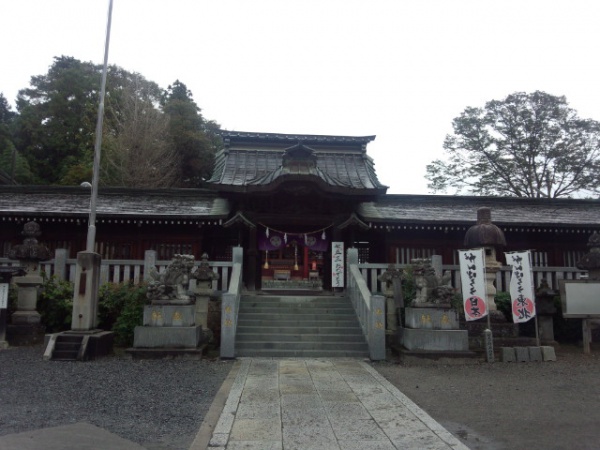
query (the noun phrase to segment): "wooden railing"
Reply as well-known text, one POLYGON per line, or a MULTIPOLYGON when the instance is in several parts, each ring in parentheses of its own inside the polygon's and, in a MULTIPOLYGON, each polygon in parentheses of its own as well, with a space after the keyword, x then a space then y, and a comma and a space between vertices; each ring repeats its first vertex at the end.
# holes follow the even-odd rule
POLYGON ((372 295, 358 267, 358 253, 357 249, 349 249, 347 257, 347 293, 351 300, 360 323, 369 347, 369 355, 371 360, 382 360, 386 358, 385 341, 385 298, 381 295, 372 295))
MULTIPOLYGON (((540 286, 542 280, 546 279, 550 288, 558 291, 559 287, 559 280, 566 279, 578 279, 587 277, 587 272, 571 267, 533 267, 534 286, 540 286)), ((358 267, 368 287, 371 292, 383 292, 382 283, 377 279, 387 268, 388 264, 359 264, 358 267)), ((508 292, 510 283, 511 271, 511 266, 502 266, 496 277, 496 288, 498 292, 508 292)), ((460 274, 460 269, 458 265, 443 265, 442 269, 444 272, 448 270, 452 273, 451 279, 452 286, 459 290, 461 289, 460 274)), ((394 265, 398 268, 402 268, 407 267, 407 265, 394 265)))
MULTIPOLYGON (((100 279, 101 284, 110 282, 115 283, 127 283, 138 284, 149 279, 150 267, 156 267, 159 273, 164 272, 171 261, 167 260, 156 260, 156 252, 148 249, 145 253, 145 260, 101 260, 100 279)), ((74 282, 75 278, 77 260, 66 258, 66 250, 57 248, 54 259, 40 263, 40 270, 49 276, 54 275, 60 279, 74 282)), ((209 263, 215 273, 219 274, 219 279, 213 281, 213 289, 220 291, 227 291, 229 284, 233 263, 229 261, 213 261, 209 263)), ((0 258, 0 266, 18 266, 20 262, 6 258, 0 258)), ((197 266, 201 261, 196 261, 197 266)))

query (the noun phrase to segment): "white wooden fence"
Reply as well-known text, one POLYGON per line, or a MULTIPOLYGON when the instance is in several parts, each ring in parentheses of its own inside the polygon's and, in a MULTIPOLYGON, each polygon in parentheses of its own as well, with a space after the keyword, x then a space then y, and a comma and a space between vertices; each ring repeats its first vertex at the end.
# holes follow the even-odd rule
MULTIPOLYGON (((546 279, 550 288, 558 291, 559 285, 558 281, 562 279, 578 279, 587 277, 587 271, 583 271, 573 267, 533 267, 534 285, 538 288, 542 279, 546 279)), ((384 264, 359 264, 358 266, 371 292, 383 292, 382 284, 377 278, 387 269, 388 265, 384 264)), ((510 283, 511 271, 511 266, 503 266, 496 276, 496 288, 498 292, 508 292, 510 283)), ((452 285, 459 290, 461 289, 460 276, 460 269, 458 265, 443 265, 442 269, 444 272, 448 270, 452 273, 452 285)), ((396 268, 404 268, 408 265, 403 265, 397 264, 396 268)))
MULTIPOLYGON (((139 284, 149 278, 149 269, 154 266, 161 274, 172 261, 168 260, 156 260, 156 252, 148 249, 145 253, 145 260, 101 260, 100 278, 101 284, 110 282, 115 283, 126 283, 139 284)), ((40 263, 40 270, 49 276, 54 275, 60 279, 74 282, 77 260, 66 257, 66 250, 57 248, 54 258, 40 263)), ((233 265, 232 261, 214 261, 209 263, 215 273, 219 274, 219 280, 213 280, 213 289, 220 291, 227 291, 233 265)), ((6 258, 0 258, 0 266, 19 266, 20 262, 6 258)), ((201 261, 196 261, 197 266, 201 261)))

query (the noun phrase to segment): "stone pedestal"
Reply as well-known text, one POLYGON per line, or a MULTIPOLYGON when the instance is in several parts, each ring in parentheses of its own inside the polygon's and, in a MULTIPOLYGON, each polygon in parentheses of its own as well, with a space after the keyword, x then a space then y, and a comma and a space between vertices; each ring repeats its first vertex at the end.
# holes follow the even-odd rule
POLYGON ((196 348, 200 345, 202 338, 202 325, 195 325, 195 305, 148 305, 144 307, 144 313, 143 326, 136 327, 134 331, 134 348, 170 348, 174 349, 181 348, 196 348))
POLYGON ((99 254, 92 252, 79 252, 77 255, 77 264, 75 281, 71 329, 75 331, 89 331, 95 329, 97 325, 97 316, 98 294, 100 279, 100 272, 101 258, 99 254))
POLYGON ((36 274, 29 274, 24 276, 14 277, 13 281, 17 286, 17 311, 11 315, 11 324, 7 326, 6 334, 7 340, 12 346, 31 345, 35 345, 43 342, 45 334, 45 327, 41 323, 41 316, 36 310, 38 291, 38 287, 42 285, 43 281, 42 277, 36 274))
POLYGON ((468 351, 469 346, 468 339, 468 331, 459 329, 458 315, 455 310, 430 307, 426 308, 422 307, 416 308, 408 306, 405 310, 405 323, 406 327, 403 330, 401 343, 407 350, 444 351, 455 351, 464 352, 468 351))

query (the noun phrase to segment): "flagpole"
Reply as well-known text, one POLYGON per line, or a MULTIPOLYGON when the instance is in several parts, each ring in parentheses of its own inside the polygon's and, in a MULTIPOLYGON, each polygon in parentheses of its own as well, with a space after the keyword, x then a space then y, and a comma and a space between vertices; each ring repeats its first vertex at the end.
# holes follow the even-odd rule
POLYGON ((106 83, 108 64, 108 56, 112 16, 113 0, 109 0, 109 4, 107 24, 103 68, 101 83, 100 102, 99 102, 97 123, 96 128, 96 137, 95 141, 93 170, 92 187, 90 203, 90 209, 86 247, 86 252, 94 252, 95 248, 96 226, 95 227, 96 217, 96 204, 98 192, 100 158, 101 154, 102 134, 104 110, 104 102, 106 87, 106 83))
POLYGON ((533 272, 532 258, 532 254, 531 250, 528 250, 529 261, 530 275, 532 283, 532 294, 535 311, 534 322, 535 326, 536 344, 537 348, 541 346, 540 342, 538 322, 538 317, 536 300, 535 295, 535 282, 533 272))

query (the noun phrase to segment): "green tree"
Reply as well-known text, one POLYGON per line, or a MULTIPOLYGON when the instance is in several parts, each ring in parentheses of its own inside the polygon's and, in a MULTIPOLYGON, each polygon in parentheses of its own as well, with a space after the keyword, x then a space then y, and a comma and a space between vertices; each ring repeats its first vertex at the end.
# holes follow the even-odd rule
POLYGON ((21 153, 27 160, 36 178, 34 182, 42 184, 61 184, 64 178, 69 178, 69 171, 74 166, 91 165, 93 157, 94 136, 97 113, 100 78, 100 68, 89 62, 83 62, 71 57, 62 56, 55 59, 47 74, 31 77, 30 87, 19 91, 17 101, 19 116, 16 121, 16 144, 21 153))
POLYGON ((168 133, 172 143, 179 156, 180 168, 179 185, 192 187, 200 185, 202 181, 210 176, 213 167, 214 157, 221 143, 217 134, 219 129, 218 123, 211 121, 206 121, 201 114, 201 110, 194 101, 192 94, 182 82, 176 80, 163 94, 163 110, 169 119, 168 133))
POLYGON ((530 94, 518 92, 510 95, 503 100, 487 102, 484 108, 467 108, 453 122, 454 134, 446 137, 444 145, 448 160, 436 160, 427 166, 428 187, 434 192, 444 192, 453 187, 458 192, 464 189, 476 195, 497 195, 550 198, 597 194, 600 187, 600 122, 579 118, 576 111, 569 107, 565 98, 538 91, 530 94))
POLYGON ((13 112, 7 100, 1 92, 0 94, 0 174, 4 179, 5 182, 12 183, 17 182, 26 183, 31 181, 31 172, 26 160, 17 151, 13 141, 13 132, 14 124, 17 114, 13 112))

